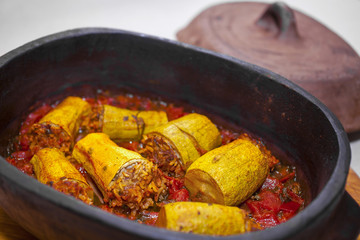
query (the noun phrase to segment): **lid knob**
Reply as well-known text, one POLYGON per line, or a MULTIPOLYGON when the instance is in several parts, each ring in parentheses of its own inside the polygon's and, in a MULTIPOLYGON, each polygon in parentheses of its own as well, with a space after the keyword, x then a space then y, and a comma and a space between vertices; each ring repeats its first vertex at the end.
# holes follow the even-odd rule
POLYGON ((299 40, 300 38, 297 28, 294 14, 291 8, 286 5, 285 3, 281 2, 275 2, 268 7, 262 15, 256 22, 256 25, 265 30, 271 32, 273 32, 276 37, 282 40, 299 40))

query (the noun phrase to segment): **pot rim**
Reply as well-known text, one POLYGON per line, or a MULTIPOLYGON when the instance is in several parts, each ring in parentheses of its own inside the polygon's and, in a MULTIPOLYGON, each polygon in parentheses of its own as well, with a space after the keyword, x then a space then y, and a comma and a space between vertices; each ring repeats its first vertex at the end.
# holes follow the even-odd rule
MULTIPOLYGON (((146 38, 161 42, 181 48, 185 48, 195 52, 205 53, 253 70, 262 75, 265 75, 274 81, 289 88, 298 93, 319 108, 329 121, 335 132, 337 137, 339 151, 337 163, 329 180, 317 197, 313 199, 307 207, 290 220, 275 227, 256 232, 221 237, 217 236, 206 236, 211 239, 246 239, 254 237, 256 239, 265 237, 268 239, 279 239, 291 237, 296 234, 295 229, 307 229, 317 217, 327 211, 331 210, 334 205, 338 203, 344 192, 346 179, 350 166, 350 161, 351 155, 350 144, 346 132, 338 119, 325 105, 309 93, 297 85, 281 76, 268 70, 250 63, 245 62, 239 59, 209 50, 177 41, 155 36, 118 29, 90 27, 88 28, 78 28, 60 32, 43 37, 25 44, 7 53, 0 58, 0 68, 4 67, 8 63, 27 52, 46 44, 55 41, 87 35, 98 34, 111 34, 130 35, 135 37, 146 38)), ((164 229, 143 225, 140 228, 138 223, 118 217, 95 207, 90 206, 64 194, 60 193, 48 186, 43 184, 21 172, 0 156, 0 175, 7 179, 12 184, 14 184, 25 190, 57 205, 64 209, 78 214, 89 219, 119 230, 143 237, 153 239, 186 239, 190 237, 193 239, 203 239, 204 235, 191 234, 171 231, 164 229)))

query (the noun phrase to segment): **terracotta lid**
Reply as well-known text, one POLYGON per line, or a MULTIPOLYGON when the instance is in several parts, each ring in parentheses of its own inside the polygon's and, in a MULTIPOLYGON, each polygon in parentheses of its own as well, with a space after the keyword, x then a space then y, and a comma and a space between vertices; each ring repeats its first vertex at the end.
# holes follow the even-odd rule
POLYGON ((234 3, 227 3, 211 7, 202 12, 185 28, 177 33, 178 40, 229 55, 233 56, 245 61, 250 62, 271 70, 289 79, 302 87, 319 99, 335 113, 342 123, 347 132, 354 132, 360 130, 360 59, 356 52, 343 40, 333 32, 315 20, 304 14, 291 9, 283 3, 270 4, 251 2, 238 2, 234 3))

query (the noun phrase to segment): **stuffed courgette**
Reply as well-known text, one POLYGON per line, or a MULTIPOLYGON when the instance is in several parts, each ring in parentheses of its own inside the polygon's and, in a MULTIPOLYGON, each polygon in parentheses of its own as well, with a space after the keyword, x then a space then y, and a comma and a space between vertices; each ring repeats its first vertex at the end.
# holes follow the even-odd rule
POLYGON ((37 179, 41 182, 50 186, 59 191, 64 193, 75 197, 85 202, 85 203, 92 204, 94 196, 93 190, 92 189, 87 182, 85 178, 65 156, 59 149, 53 148, 43 148, 36 153, 32 158, 30 162, 33 166, 35 175, 37 179))
POLYGON ((237 139, 237 140, 208 152, 194 162, 187 170, 185 177, 185 185, 189 191, 192 199, 204 202, 216 203, 226 205, 238 205, 252 195, 261 185, 267 177, 269 170, 267 159, 258 147, 251 140, 245 139, 237 139))
POLYGON ((167 188, 156 166, 136 152, 120 147, 115 143, 104 133, 91 133, 76 143, 72 155, 83 166, 93 179, 103 195, 105 201, 111 206, 126 206, 130 208, 134 216, 138 210, 146 209, 153 206, 166 192, 167 188))

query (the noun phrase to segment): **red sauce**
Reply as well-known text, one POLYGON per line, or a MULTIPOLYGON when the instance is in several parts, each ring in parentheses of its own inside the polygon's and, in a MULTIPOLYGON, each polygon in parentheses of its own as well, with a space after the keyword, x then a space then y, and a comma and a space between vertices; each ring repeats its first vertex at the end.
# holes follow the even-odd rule
MULTIPOLYGON (((270 171, 268 176, 261 188, 242 204, 239 207, 246 210, 251 218, 252 218, 263 228, 267 228, 275 226, 290 219, 304 207, 304 202, 302 189, 297 179, 296 168, 285 164, 280 161, 268 150, 264 147, 270 167, 270 171)), ((108 104, 113 106, 135 110, 162 110, 167 113, 169 121, 183 116, 187 113, 182 106, 176 106, 175 104, 152 100, 150 98, 134 95, 125 94, 113 96, 105 92, 103 92, 94 98, 85 98, 94 108, 102 104, 108 104)), ((52 109, 52 106, 45 104, 29 114, 22 124, 18 136, 15 138, 13 150, 7 159, 9 163, 15 166, 21 171, 34 177, 33 168, 30 162, 33 155, 29 149, 30 143, 27 134, 32 124, 36 123, 52 109)), ((154 225, 157 218, 159 209, 145 210, 139 215, 135 217, 130 215, 126 208, 113 208, 103 204, 98 204, 98 207, 121 217, 125 217, 145 224, 154 225)), ((182 201, 190 201, 188 191, 185 187, 183 178, 170 177, 164 174, 169 191, 168 197, 163 202, 182 201)), ((233 131, 223 126, 218 126, 220 130, 222 139, 222 144, 226 144, 240 137, 242 133, 233 131)), ((138 141, 119 142, 119 146, 135 151, 139 151, 142 146, 138 141)), ((80 128, 77 141, 90 132, 95 130, 80 128)), ((78 164, 75 166, 86 176, 86 171, 78 164)))

